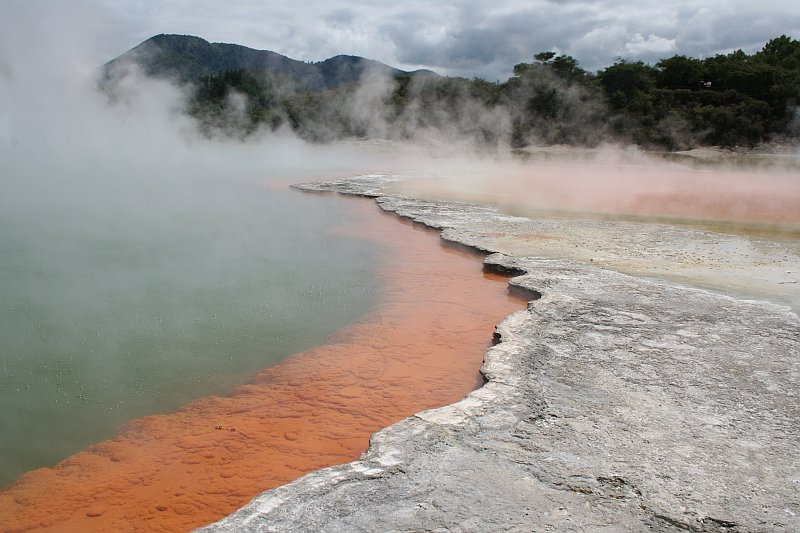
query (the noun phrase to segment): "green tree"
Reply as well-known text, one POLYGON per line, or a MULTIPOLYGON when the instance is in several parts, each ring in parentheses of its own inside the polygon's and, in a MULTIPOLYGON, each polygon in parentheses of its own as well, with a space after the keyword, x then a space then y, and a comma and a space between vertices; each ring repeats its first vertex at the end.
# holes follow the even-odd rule
POLYGON ((789 37, 784 34, 768 41, 760 52, 755 55, 755 58, 775 66, 780 66, 785 69, 794 70, 800 69, 800 42, 789 37))
POLYGON ((534 60, 541 63, 548 63, 556 56, 555 52, 548 51, 544 52, 540 52, 534 55, 534 60))
POLYGON ((656 76, 656 83, 658 87, 682 88, 695 87, 702 81, 706 80, 707 76, 702 61, 682 55, 676 55, 670 58, 664 59, 657 62, 655 66, 657 71, 656 76))

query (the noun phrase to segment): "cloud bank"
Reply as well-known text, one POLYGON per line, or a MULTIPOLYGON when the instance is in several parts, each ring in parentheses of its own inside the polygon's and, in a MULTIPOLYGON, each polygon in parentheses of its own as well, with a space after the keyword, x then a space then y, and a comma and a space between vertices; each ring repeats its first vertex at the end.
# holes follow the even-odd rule
POLYGON ((766 5, 742 0, 684 0, 673 2, 618 0, 583 1, 499 0, 489 3, 472 0, 450 0, 434 3, 412 0, 401 3, 383 1, 366 3, 353 0, 309 0, 301 5, 247 0, 220 3, 209 0, 175 0, 168 3, 127 0, 80 2, 104 10, 112 20, 107 27, 115 29, 108 41, 108 60, 156 33, 181 33, 197 35, 211 41, 234 42, 255 48, 272 50, 300 60, 320 60, 342 53, 369 57, 404 69, 429 68, 442 74, 484 77, 492 81, 509 77, 513 65, 528 60, 537 52, 550 50, 574 56, 585 70, 594 70, 610 65, 618 58, 652 62, 678 53, 701 58, 740 49, 750 54, 781 33, 800 38, 800 4, 790 0, 777 0, 766 5))

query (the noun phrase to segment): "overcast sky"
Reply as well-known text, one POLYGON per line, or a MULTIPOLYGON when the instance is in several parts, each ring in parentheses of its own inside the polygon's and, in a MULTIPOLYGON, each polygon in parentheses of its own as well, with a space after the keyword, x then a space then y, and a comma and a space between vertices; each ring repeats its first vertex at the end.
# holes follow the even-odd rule
POLYGON ((485 77, 492 80, 508 78, 514 64, 530 60, 535 53, 549 50, 574 56, 582 67, 592 71, 611 64, 619 57, 650 62, 677 54, 701 57, 737 50, 756 51, 768 40, 783 33, 800 39, 800 0, 757 2, 750 0, 597 0, 490 0, 406 0, 402 1, 330 0, 291 1, 237 0, 0 0, 0 34, 5 26, 32 26, 30 36, 35 30, 50 27, 65 38, 80 34, 83 46, 92 49, 103 62, 114 57, 156 33, 194 34, 213 42, 232 42, 259 49, 269 49, 300 60, 320 60, 342 53, 373 58, 401 68, 429 68, 443 74, 485 77))

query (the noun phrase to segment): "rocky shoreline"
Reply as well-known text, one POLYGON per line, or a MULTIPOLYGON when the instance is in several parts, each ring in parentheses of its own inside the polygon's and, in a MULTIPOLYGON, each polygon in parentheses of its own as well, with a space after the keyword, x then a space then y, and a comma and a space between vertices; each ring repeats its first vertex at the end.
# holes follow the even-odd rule
POLYGON ((655 531, 746 532, 800 531, 800 318, 787 307, 765 302, 738 299, 698 289, 628 275, 576 261, 504 253, 497 241, 521 221, 483 205, 414 199, 389 192, 395 177, 369 176, 300 186, 305 191, 328 191, 374 197, 384 209, 441 230, 443 239, 484 251, 486 269, 511 273, 510 285, 538 297, 525 310, 512 314, 497 326, 498 343, 487 352, 482 370, 487 383, 456 404, 416 414, 373 435, 369 448, 359 461, 321 470, 258 496, 237 513, 196 531, 655 531))

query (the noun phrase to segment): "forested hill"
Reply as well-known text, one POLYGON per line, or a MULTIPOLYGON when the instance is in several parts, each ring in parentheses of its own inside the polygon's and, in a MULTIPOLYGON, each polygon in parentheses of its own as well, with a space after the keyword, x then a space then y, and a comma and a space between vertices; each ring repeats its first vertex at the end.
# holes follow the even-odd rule
POLYGON ((315 64, 296 61, 273 52, 253 50, 239 45, 211 43, 197 37, 159 34, 105 65, 104 88, 113 94, 115 77, 124 75, 124 66, 134 62, 148 75, 173 78, 192 87, 186 109, 206 134, 244 137, 265 130, 289 129, 309 141, 322 142, 349 137, 468 139, 487 147, 563 144, 591 146, 610 141, 637 144, 646 148, 677 150, 709 145, 752 146, 765 142, 800 143, 800 42, 784 34, 771 40, 751 55, 740 50, 701 59, 677 55, 651 64, 623 59, 595 73, 582 70, 577 59, 551 52, 534 53, 530 62, 516 65, 505 82, 439 76, 429 71, 404 72, 376 61, 352 56, 338 56, 315 64))
MULTIPOLYGON (((193 82, 205 77, 238 70, 267 72, 293 82, 298 86, 313 91, 326 90, 357 81, 367 72, 388 76, 395 76, 408 73, 376 61, 357 56, 339 55, 323 61, 314 63, 299 61, 268 50, 257 50, 236 44, 212 43, 196 36, 159 34, 147 40, 106 64, 104 68, 107 76, 113 76, 115 71, 130 64, 136 64, 148 76, 176 79, 183 82, 193 82)), ((417 71, 410 74, 437 76, 432 71, 417 71)))

